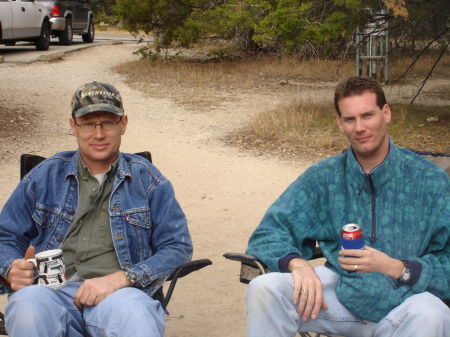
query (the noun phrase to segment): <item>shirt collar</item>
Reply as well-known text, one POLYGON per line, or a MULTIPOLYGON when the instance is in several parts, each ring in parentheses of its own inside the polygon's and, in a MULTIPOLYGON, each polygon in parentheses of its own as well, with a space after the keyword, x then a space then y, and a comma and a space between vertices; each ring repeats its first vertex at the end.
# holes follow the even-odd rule
MULTIPOLYGON (((92 177, 92 174, 82 158, 80 152, 78 152, 78 167, 79 177, 84 180, 87 181, 92 177)), ((107 178, 104 180, 108 179, 113 182, 115 173, 117 170, 119 159, 120 156, 118 156, 115 161, 111 164, 110 165, 108 170, 106 173, 107 178)))

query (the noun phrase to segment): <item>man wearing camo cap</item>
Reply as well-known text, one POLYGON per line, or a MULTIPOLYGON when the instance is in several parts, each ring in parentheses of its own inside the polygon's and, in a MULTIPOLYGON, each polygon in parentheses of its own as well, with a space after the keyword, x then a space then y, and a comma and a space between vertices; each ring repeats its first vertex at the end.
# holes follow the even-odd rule
POLYGON ((12 293, 5 310, 6 327, 9 336, 160 336, 164 335, 164 311, 158 299, 162 298, 161 286, 174 269, 191 258, 192 244, 185 216, 174 196, 172 185, 149 161, 139 156, 120 152, 121 137, 125 134, 128 118, 125 114, 120 93, 110 84, 92 82, 77 88, 72 100, 72 115, 70 125, 78 143, 78 150, 59 153, 41 163, 22 180, 4 207, 0 216, 0 272, 5 282, 0 287, 0 293, 12 293), (58 248, 63 249, 68 285, 60 290, 35 285, 35 268, 32 262, 26 261, 37 253, 58 248))

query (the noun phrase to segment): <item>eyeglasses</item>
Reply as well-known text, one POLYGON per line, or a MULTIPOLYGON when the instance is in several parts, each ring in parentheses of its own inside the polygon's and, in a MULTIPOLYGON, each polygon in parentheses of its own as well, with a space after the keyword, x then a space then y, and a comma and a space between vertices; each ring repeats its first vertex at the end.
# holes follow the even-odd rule
POLYGON ((79 127, 80 127, 82 131, 88 132, 92 132, 95 131, 97 125, 98 125, 105 131, 110 131, 114 129, 116 125, 122 121, 122 117, 120 117, 120 118, 117 122, 109 121, 104 121, 101 123, 83 123, 79 124, 75 121, 75 117, 74 120, 75 124, 79 127))

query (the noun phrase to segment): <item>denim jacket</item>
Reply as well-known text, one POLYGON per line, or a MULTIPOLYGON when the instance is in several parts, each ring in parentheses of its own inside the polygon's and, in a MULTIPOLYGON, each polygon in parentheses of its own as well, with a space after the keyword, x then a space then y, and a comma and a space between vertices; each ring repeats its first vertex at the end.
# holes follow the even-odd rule
MULTIPOLYGON (((111 194, 109 212, 112 235, 117 256, 121 267, 132 270, 137 274, 144 291, 150 296, 159 297, 161 293, 155 294, 177 266, 189 260, 192 255, 192 243, 185 216, 175 198, 172 185, 150 162, 138 155, 121 153, 111 194)), ((36 253, 58 248, 62 245, 77 209, 78 201, 78 178, 77 151, 68 151, 54 155, 32 169, 21 181, 5 205, 0 215, 0 273, 5 279, 13 261, 24 257, 26 249, 31 245, 36 248, 36 253)), ((0 294, 12 292, 11 288, 0 284, 0 294)))

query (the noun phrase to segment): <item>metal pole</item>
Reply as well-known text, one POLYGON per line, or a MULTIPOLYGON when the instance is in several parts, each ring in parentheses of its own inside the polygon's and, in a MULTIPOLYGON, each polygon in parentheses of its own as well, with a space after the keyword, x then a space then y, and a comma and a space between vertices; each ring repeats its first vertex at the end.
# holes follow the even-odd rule
POLYGON ((369 57, 371 53, 370 44, 370 40, 371 40, 370 36, 366 36, 367 40, 366 41, 366 75, 369 76, 370 76, 370 61, 368 57, 369 57))
POLYGON ((361 44, 360 46, 361 38, 359 28, 357 28, 356 31, 356 76, 362 75, 361 74, 362 70, 361 69, 361 61, 360 57, 361 51, 361 44))
POLYGON ((372 71, 371 74, 374 79, 377 79, 377 60, 378 52, 377 54, 378 48, 378 39, 377 35, 373 35, 372 38, 372 54, 371 56, 373 57, 371 63, 372 63, 371 70, 372 71))
POLYGON ((386 85, 389 84, 389 40, 389 23, 386 19, 385 24, 385 68, 385 83, 386 85))
POLYGON ((380 82, 385 79, 384 74, 384 68, 383 59, 385 55, 384 50, 384 36, 382 33, 379 35, 379 39, 380 57, 379 63, 380 75, 379 73, 380 78, 380 82))

